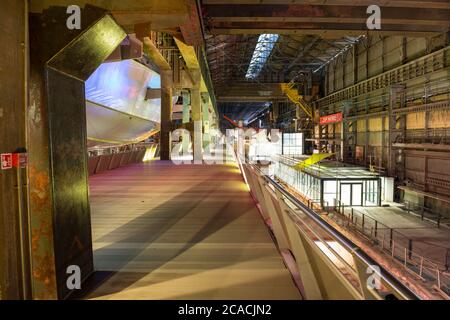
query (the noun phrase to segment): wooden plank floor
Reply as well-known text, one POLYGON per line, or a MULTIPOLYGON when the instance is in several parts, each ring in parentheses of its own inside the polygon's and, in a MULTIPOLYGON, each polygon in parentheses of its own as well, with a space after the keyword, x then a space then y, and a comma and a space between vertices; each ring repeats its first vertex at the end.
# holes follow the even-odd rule
POLYGON ((113 271, 111 276, 86 297, 93 299, 300 299, 300 295, 274 244, 244 183, 236 165, 176 165, 162 160, 119 168, 90 178, 90 194, 94 249, 94 259, 96 270, 113 271))

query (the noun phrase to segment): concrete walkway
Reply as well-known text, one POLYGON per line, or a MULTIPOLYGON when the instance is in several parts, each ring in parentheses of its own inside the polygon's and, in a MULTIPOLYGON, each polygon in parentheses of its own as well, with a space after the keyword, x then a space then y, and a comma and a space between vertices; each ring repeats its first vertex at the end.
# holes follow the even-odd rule
POLYGON ((300 295, 273 242, 261 218, 236 165, 175 165, 171 162, 155 161, 147 163, 137 164, 103 173, 90 178, 90 192, 95 268, 99 271, 111 271, 106 279, 86 297, 93 299, 300 299, 300 295))

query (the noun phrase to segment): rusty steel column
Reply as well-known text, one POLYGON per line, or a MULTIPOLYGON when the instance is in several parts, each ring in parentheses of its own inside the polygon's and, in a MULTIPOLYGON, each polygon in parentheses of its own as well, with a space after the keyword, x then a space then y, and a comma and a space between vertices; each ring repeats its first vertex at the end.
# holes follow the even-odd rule
POLYGON ((210 154, 211 150, 210 149, 211 140, 210 131, 210 119, 209 110, 210 100, 208 92, 203 92, 201 93, 202 103, 202 110, 203 132, 203 147, 206 153, 206 154, 210 154))
POLYGON ((162 160, 170 160, 171 148, 171 141, 172 119, 172 113, 173 103, 172 99, 173 87, 173 70, 161 70, 161 128, 160 149, 161 147, 160 158, 162 160))
MULTIPOLYGON (((397 139, 403 135, 397 129, 397 124, 399 120, 393 112, 396 108, 403 107, 402 94, 404 90, 404 85, 394 85, 389 88, 390 99, 389 103, 388 116, 388 133, 389 137, 388 144, 388 157, 387 170, 389 176, 394 177, 397 175, 396 162, 396 151, 393 146, 397 139)), ((406 121, 406 115, 401 115, 398 117, 402 118, 403 122, 406 121)))
POLYGON ((30 218, 32 241, 33 299, 64 299, 72 292, 66 284, 68 276, 67 270, 69 266, 79 266, 81 273, 81 281, 85 280, 93 271, 93 258, 89 206, 86 138, 85 81, 116 48, 127 35, 104 10, 87 6, 82 11, 81 30, 70 30, 66 28, 66 20, 67 16, 65 7, 52 7, 39 14, 30 15, 30 85, 27 119, 29 162, 29 180, 30 218))
POLYGON ((192 120, 194 124, 193 145, 194 163, 201 164, 203 159, 202 150, 203 141, 202 134, 203 129, 202 118, 202 108, 200 88, 201 76, 200 71, 201 70, 197 69, 192 71, 192 76, 194 81, 194 85, 191 91, 192 120))
MULTIPOLYGON (((185 90, 183 92, 182 90, 183 104, 183 114, 182 112, 183 118, 183 126, 185 127, 190 121, 190 95, 189 91, 185 90)), ((190 141, 191 140, 189 131, 185 130, 182 136, 182 146, 183 154, 188 154, 189 151, 190 141)))
POLYGON ((342 163, 343 162, 347 162, 349 159, 349 126, 349 122, 347 119, 348 114, 350 109, 352 105, 350 101, 343 101, 342 104, 342 109, 343 117, 341 125, 341 136, 340 134, 341 140, 340 155, 342 163))
MULTIPOLYGON (((27 1, 21 0, 4 0, 1 5, 0 16, 0 28, 2 32, 2 40, 0 44, 2 55, 0 62, 0 94, 1 98, 0 111, 0 153, 12 153, 26 147, 26 132, 25 121, 27 97, 28 54, 27 49, 27 1)), ((0 170, 0 299, 19 299, 30 298, 31 291, 30 284, 29 248, 26 194, 27 190, 27 184, 26 169, 11 168, 6 170, 0 170)))

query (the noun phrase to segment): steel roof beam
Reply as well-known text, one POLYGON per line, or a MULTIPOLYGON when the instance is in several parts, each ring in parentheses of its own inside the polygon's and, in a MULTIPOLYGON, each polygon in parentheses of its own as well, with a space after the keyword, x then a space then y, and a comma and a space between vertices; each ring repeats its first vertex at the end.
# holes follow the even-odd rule
MULTIPOLYGON (((203 5, 217 5, 221 4, 238 5, 246 4, 251 5, 255 4, 262 5, 289 5, 296 4, 313 5, 336 6, 364 6, 366 7, 373 4, 373 0, 297 0, 202 0, 203 5)), ((446 0, 390 0, 388 1, 378 1, 385 7, 410 7, 415 8, 423 6, 428 8, 443 9, 450 9, 450 3, 446 0)))

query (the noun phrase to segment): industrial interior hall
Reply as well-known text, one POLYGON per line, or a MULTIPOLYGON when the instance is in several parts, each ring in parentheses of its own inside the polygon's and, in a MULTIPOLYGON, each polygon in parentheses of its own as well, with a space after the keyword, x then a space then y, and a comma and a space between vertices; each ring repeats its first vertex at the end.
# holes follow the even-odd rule
POLYGON ((450 300, 450 0, 331 1, 321 0, 2 0, 0 4, 1 47, 0 72, 0 300, 115 300, 120 299, 171 300, 450 300))

